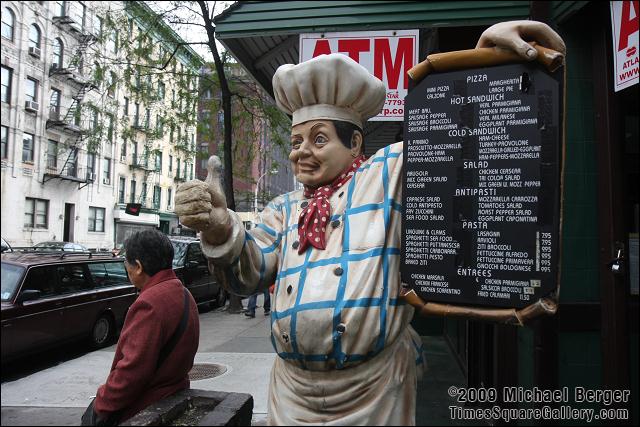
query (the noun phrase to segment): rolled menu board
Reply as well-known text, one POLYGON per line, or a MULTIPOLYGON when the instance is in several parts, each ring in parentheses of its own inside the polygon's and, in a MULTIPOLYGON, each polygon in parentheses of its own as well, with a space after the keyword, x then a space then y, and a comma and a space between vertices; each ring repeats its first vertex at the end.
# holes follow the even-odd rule
POLYGON ((552 293, 558 287, 561 214, 561 171, 563 152, 563 72, 549 72, 537 63, 515 63, 511 64, 430 74, 411 90, 405 100, 404 144, 403 239, 401 266, 402 281, 409 286, 425 301, 478 307, 523 308, 552 293))

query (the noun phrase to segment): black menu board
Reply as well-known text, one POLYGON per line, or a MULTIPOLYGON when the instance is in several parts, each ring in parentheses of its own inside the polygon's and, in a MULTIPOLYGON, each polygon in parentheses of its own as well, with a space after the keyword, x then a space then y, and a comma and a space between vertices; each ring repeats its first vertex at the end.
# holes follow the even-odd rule
POLYGON ((411 90, 405 100, 404 157, 402 281, 410 286, 426 301, 478 306, 522 308, 547 295, 558 286, 561 205, 562 117, 562 73, 550 74, 534 62, 448 72, 429 75, 411 90))

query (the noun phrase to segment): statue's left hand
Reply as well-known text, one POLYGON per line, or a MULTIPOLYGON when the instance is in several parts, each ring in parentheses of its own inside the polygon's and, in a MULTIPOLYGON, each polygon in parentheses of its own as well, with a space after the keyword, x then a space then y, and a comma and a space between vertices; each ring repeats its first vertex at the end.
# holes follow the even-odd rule
POLYGON ((478 41, 476 48, 490 47, 497 46, 513 50, 524 59, 529 60, 534 60, 537 56, 537 51, 530 46, 527 42, 534 41, 543 46, 552 49, 566 55, 566 47, 561 37, 550 27, 546 24, 536 21, 522 20, 520 21, 511 21, 499 23, 492 26, 485 30, 478 41))

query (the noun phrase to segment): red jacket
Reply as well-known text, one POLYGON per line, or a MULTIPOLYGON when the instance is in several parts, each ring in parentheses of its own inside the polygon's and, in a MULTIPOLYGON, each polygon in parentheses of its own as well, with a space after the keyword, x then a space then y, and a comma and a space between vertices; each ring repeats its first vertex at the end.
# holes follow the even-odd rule
POLYGON ((128 419, 151 404, 178 391, 189 387, 188 372, 191 370, 199 342, 199 319, 196 303, 189 292, 189 320, 182 336, 171 353, 156 372, 156 366, 160 351, 175 331, 180 321, 184 306, 184 296, 183 285, 171 269, 163 270, 152 276, 128 311, 115 353, 110 373, 105 384, 98 389, 94 407, 98 415, 125 409, 120 421, 128 419))

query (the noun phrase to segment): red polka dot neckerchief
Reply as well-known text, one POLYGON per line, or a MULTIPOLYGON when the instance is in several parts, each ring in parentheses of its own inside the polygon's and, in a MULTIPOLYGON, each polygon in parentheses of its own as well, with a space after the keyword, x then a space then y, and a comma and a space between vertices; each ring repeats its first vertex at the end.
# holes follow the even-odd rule
POLYGON ((308 204, 299 217, 298 228, 299 242, 298 253, 301 254, 306 250, 309 245, 321 250, 326 249, 326 227, 331 217, 331 207, 329 199, 334 192, 348 182, 362 164, 367 158, 363 155, 359 155, 352 163, 349 168, 337 177, 331 184, 319 187, 315 189, 305 186, 304 191, 304 198, 310 198, 308 204))

